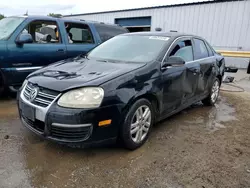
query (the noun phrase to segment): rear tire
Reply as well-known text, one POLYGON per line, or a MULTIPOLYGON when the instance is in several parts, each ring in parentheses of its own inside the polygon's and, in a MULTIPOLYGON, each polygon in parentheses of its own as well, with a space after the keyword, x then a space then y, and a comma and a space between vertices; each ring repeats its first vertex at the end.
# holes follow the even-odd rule
POLYGON ((134 150, 141 146, 147 141, 153 122, 153 117, 154 117, 152 104, 147 100, 145 99, 140 99, 134 103, 130 108, 125 117, 124 123, 122 124, 120 132, 120 137, 123 144, 127 149, 134 150))
POLYGON ((209 96, 203 100, 202 101, 203 104, 207 106, 213 106, 216 102, 218 98, 220 89, 220 82, 218 78, 217 77, 214 81, 212 86, 210 92, 209 96))

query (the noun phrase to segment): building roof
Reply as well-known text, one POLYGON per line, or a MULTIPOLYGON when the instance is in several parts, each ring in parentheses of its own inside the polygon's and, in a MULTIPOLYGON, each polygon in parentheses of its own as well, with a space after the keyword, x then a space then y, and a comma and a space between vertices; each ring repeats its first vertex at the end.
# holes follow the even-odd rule
POLYGON ((98 12, 87 13, 79 14, 64 15, 63 17, 77 16, 90 15, 96 14, 111 13, 121 12, 132 11, 142 10, 153 9, 165 8, 172 7, 178 7, 182 6, 199 5, 203 4, 220 3, 224 2, 241 1, 245 1, 243 0, 208 0, 206 1, 201 1, 188 3, 178 4, 165 5, 159 6, 148 7, 138 8, 129 9, 119 10, 106 11, 98 12))

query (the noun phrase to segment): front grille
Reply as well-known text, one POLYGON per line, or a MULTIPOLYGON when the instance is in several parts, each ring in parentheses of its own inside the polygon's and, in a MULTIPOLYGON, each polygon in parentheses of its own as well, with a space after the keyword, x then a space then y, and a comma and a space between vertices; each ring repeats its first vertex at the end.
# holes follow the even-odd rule
POLYGON ((36 86, 32 85, 34 84, 28 83, 25 88, 24 91, 24 97, 29 101, 30 93, 34 88, 38 88, 38 93, 36 97, 32 102, 34 104, 42 107, 46 107, 50 105, 52 102, 59 94, 58 92, 41 87, 36 86))
POLYGON ((33 128, 42 133, 44 132, 45 126, 44 122, 37 120, 35 120, 35 122, 23 116, 22 117, 23 121, 28 125, 33 128))
POLYGON ((51 125, 51 136, 60 139, 78 140, 84 140, 88 139, 91 134, 92 128, 92 126, 83 127, 77 128, 59 127, 51 125))

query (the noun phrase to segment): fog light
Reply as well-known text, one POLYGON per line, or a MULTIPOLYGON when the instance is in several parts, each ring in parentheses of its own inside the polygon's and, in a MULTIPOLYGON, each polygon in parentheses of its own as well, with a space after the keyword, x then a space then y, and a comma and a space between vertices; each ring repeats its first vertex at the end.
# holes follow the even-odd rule
POLYGON ((98 125, 99 126, 103 126, 111 124, 112 120, 110 119, 108 120, 100 121, 98 125))

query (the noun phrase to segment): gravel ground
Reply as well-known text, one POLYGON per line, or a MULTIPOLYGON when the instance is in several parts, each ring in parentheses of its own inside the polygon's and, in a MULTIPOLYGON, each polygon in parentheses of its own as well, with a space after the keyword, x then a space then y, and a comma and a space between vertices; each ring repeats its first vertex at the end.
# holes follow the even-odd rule
POLYGON ((0 100, 0 187, 6 188, 53 187, 125 187, 152 188, 156 187, 179 188, 185 187, 190 188, 230 187, 235 188, 250 188, 250 92, 221 92, 220 98, 215 107, 206 107, 198 103, 174 116, 157 124, 152 130, 149 141, 142 147, 135 151, 129 151, 116 146, 82 149, 74 149, 58 145, 38 138, 23 127, 18 119, 15 100, 11 99, 0 100))

